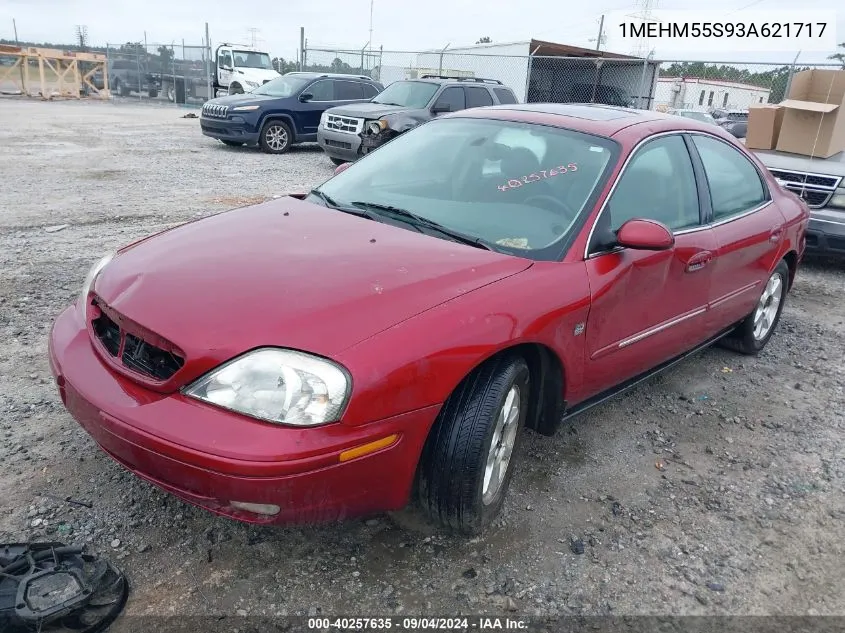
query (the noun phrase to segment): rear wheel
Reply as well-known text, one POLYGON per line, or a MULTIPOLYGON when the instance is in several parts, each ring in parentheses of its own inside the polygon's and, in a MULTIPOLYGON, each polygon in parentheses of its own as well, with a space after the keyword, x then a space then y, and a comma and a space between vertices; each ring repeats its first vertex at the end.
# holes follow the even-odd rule
POLYGON ((292 140, 292 134, 288 125, 281 121, 277 120, 270 120, 265 123, 260 134, 259 143, 261 150, 267 153, 280 154, 287 152, 290 147, 292 140))
POLYGON ((766 345, 773 334, 779 321, 785 302, 789 280, 789 267, 785 261, 781 261, 766 282, 753 311, 737 327, 734 331, 722 341, 725 346, 741 353, 752 355, 759 353, 766 345))
POLYGON ((516 356, 504 356, 490 361, 469 375, 446 402, 425 445, 421 458, 417 490, 418 499, 429 516, 442 525, 467 534, 478 534, 491 524, 500 511, 513 474, 512 459, 523 429, 528 409, 530 380, 528 366, 523 358, 516 356))

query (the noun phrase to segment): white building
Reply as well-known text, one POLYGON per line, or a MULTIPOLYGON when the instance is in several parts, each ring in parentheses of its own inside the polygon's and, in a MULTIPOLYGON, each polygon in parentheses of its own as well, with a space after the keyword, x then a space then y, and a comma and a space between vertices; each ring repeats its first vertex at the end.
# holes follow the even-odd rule
POLYGON ((657 82, 654 101, 654 108, 660 110, 672 108, 681 109, 696 109, 704 111, 714 108, 729 110, 743 110, 752 105, 768 102, 770 91, 769 89, 749 84, 693 77, 660 77, 657 82))
POLYGON ((383 56, 384 77, 379 77, 385 85, 400 78, 412 78, 427 74, 473 77, 498 80, 512 89, 520 102, 621 101, 617 104, 648 108, 652 106, 658 64, 640 58, 531 39, 526 41, 495 44, 484 44, 424 52, 411 57, 395 58, 386 52, 383 56))

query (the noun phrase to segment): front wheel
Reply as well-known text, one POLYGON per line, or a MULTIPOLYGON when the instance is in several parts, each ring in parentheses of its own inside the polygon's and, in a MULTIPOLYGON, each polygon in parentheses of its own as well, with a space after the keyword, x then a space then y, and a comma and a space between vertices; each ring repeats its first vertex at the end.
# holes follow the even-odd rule
POLYGON ((338 166, 350 161, 334 157, 330 157, 331 162, 335 165, 338 166))
POLYGON ((525 360, 517 356, 506 356, 491 360, 468 376, 446 402, 425 445, 421 459, 417 490, 418 499, 429 516, 442 525, 467 534, 479 534, 490 525, 500 511, 513 474, 512 459, 524 426, 528 410, 530 381, 529 370, 525 360))
POLYGON ((292 134, 290 128, 284 122, 276 120, 270 120, 265 123, 260 134, 259 143, 261 150, 267 153, 280 154, 287 152, 290 147, 292 139, 292 134))
POLYGON ((243 94, 244 92, 243 88, 239 85, 241 84, 233 83, 235 84, 231 84, 228 90, 228 94, 232 95, 237 94, 243 94))
POLYGON ((725 346, 744 354, 754 355, 760 352, 767 344, 774 332, 779 321, 785 302, 789 280, 789 268, 785 261, 781 261, 767 280, 753 310, 724 341, 725 346))

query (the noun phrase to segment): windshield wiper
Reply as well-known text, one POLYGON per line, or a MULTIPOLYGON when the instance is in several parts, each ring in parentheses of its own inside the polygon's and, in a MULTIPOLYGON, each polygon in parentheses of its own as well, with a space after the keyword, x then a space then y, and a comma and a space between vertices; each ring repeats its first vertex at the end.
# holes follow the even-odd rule
POLYGON ((374 103, 376 103, 384 105, 400 107, 406 107, 402 105, 404 104, 392 103, 394 102, 388 102, 374 101, 374 103))
POLYGON ((340 205, 332 198, 329 195, 318 189, 312 189, 309 193, 317 197, 324 202, 327 207, 347 213, 372 220, 378 221, 378 217, 364 209, 356 208, 340 205))
POLYGON ((372 202, 354 201, 349 204, 357 207, 373 209, 380 212, 384 212, 398 217, 419 229, 423 227, 436 231, 454 240, 455 241, 487 250, 494 251, 493 247, 482 239, 469 236, 462 233, 446 227, 437 222, 421 216, 407 210, 390 205, 386 205, 372 202))

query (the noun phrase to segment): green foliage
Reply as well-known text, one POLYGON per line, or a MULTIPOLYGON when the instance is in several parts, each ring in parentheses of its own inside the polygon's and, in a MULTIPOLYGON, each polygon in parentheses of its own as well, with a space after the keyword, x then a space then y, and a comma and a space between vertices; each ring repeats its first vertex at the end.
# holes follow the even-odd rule
MULTIPOLYGON (((840 52, 829 56, 828 59, 837 61, 841 64, 843 69, 845 69, 845 53, 840 52)), ((838 44, 838 48, 842 48, 845 49, 845 42, 838 44)))

